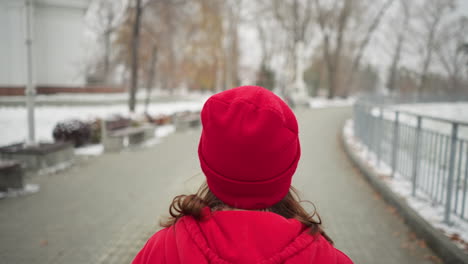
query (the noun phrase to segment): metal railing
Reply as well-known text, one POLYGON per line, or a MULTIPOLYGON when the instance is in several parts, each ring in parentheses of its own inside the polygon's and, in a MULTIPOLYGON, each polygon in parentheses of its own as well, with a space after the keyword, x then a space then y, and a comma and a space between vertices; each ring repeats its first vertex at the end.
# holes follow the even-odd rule
POLYGON ((450 218, 452 214, 459 216, 463 220, 468 220, 467 182, 468 176, 468 137, 460 134, 460 130, 468 131, 468 122, 456 121, 417 114, 399 109, 391 105, 377 104, 371 104, 367 102, 357 101, 354 107, 354 135, 374 154, 378 164, 387 164, 390 168, 392 178, 397 174, 411 182, 411 196, 423 196, 431 201, 432 205, 442 205, 444 209, 444 222, 451 224, 450 218))

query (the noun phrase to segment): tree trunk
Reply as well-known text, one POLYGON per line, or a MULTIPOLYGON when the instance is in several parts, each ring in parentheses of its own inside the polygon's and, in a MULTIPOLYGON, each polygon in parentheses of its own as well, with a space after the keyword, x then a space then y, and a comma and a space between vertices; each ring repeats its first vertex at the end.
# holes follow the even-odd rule
POLYGON ((151 97, 151 92, 153 88, 155 73, 155 68, 157 60, 157 49, 156 44, 154 47, 153 45, 152 55, 148 72, 148 76, 147 87, 146 86, 147 91, 145 101, 145 113, 147 113, 151 97))
POLYGON ((405 3, 406 0, 400 0, 403 7, 404 20, 402 28, 401 28, 397 38, 397 43, 393 57, 388 80, 387 87, 390 93, 394 93, 396 89, 396 82, 398 66, 401 58, 401 54, 403 45, 405 41, 406 32, 409 24, 409 8, 408 3, 405 3))
POLYGON ((338 79, 338 75, 340 71, 341 54, 344 40, 344 36, 345 28, 347 24, 351 11, 352 4, 352 0, 346 0, 340 14, 338 22, 338 31, 336 37, 336 47, 333 53, 333 63, 329 67, 329 82, 330 87, 328 99, 332 99, 335 95, 336 97, 336 92, 340 84, 338 79))
POLYGON ((435 17, 430 26, 429 31, 429 35, 426 44, 427 52, 423 62, 423 68, 421 74, 420 82, 418 87, 417 90, 417 94, 418 98, 421 98, 423 89, 426 85, 427 80, 427 76, 432 59, 435 37, 437 28, 441 19, 441 15, 437 15, 439 16, 435 17))
POLYGON ((104 33, 104 66, 103 79, 106 84, 108 84, 110 77, 109 79, 110 67, 110 55, 111 43, 110 45, 111 40, 110 40, 113 29, 112 28, 112 23, 114 19, 114 15, 112 10, 110 10, 110 7, 106 7, 108 8, 106 29, 104 33))
POLYGON ((388 85, 387 86, 389 90, 391 93, 395 92, 396 80, 396 76, 400 59, 401 57, 401 51, 404 37, 400 36, 399 36, 394 56, 393 57, 389 75, 388 85))
POLYGON ((333 99, 335 97, 336 93, 337 86, 336 83, 336 70, 331 63, 328 67, 328 88, 328 94, 327 98, 329 99, 333 99))
POLYGON ((108 83, 109 77, 110 59, 110 31, 107 30, 105 34, 104 41, 105 42, 104 49, 104 64, 103 79, 106 84, 108 83))
POLYGON ((141 14, 142 10, 141 9, 141 0, 136 0, 135 17, 134 25, 133 29, 132 48, 132 57, 131 78, 131 82, 129 92, 129 111, 133 113, 135 112, 136 99, 136 95, 138 83, 138 61, 139 39, 140 30, 141 14))

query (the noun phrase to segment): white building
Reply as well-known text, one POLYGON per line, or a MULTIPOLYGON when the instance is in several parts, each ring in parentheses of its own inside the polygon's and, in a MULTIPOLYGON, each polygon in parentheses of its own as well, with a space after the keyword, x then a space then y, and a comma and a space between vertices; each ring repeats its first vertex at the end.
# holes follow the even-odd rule
MULTIPOLYGON (((48 86, 77 87, 85 84, 84 60, 86 51, 84 47, 85 16, 90 0, 33 0, 34 4, 32 20, 33 24, 33 59, 34 83, 38 86, 48 86)), ((25 38, 26 22, 25 18, 26 14, 25 10, 26 0, 0 0, 0 87, 24 87, 27 82, 27 64, 25 38)))

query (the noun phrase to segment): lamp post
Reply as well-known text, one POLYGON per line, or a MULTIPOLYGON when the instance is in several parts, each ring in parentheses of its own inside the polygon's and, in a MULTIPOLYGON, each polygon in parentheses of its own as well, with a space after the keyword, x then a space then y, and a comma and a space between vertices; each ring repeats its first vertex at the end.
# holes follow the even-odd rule
POLYGON ((34 103, 36 92, 36 88, 34 84, 34 69, 33 38, 33 16, 34 0, 25 0, 25 10, 24 14, 25 20, 25 33, 26 55, 26 69, 27 83, 25 92, 26 98, 27 114, 28 136, 26 144, 28 146, 32 146, 36 145, 35 138, 35 128, 34 107, 34 103))

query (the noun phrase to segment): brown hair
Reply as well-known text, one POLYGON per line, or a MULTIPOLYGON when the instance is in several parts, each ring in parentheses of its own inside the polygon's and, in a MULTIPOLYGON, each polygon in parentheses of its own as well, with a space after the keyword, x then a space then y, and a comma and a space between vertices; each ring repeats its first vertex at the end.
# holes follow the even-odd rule
MULTIPOLYGON (((191 216, 198 220, 202 220, 202 209, 208 206, 212 211, 235 209, 225 204, 220 200, 209 190, 208 186, 205 182, 199 189, 196 194, 188 195, 179 195, 174 198, 169 209, 170 217, 159 224, 163 227, 169 227, 175 224, 182 216, 191 216)), ((321 219, 312 202, 301 200, 297 190, 291 186, 289 192, 282 200, 271 207, 259 210, 262 211, 267 211, 275 213, 289 219, 293 218, 296 219, 310 229, 310 234, 313 235, 321 234, 326 240, 333 244, 333 240, 329 237, 321 227, 322 223, 321 219), (314 207, 313 213, 309 214, 301 205, 302 202, 311 203, 314 207)))

